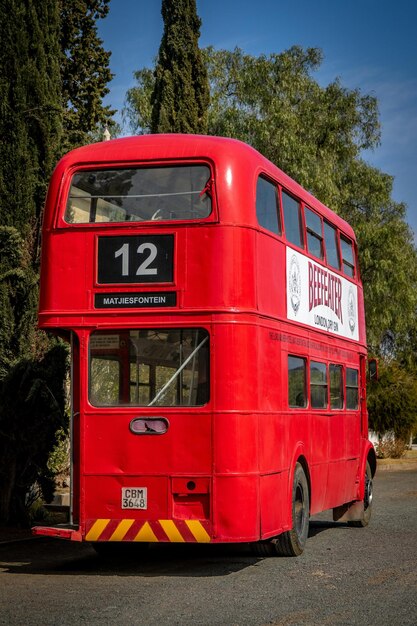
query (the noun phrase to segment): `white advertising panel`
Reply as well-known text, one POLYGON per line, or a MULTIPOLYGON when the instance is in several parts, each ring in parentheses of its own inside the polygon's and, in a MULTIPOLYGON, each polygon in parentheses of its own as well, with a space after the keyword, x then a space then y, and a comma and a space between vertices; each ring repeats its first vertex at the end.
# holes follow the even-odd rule
POLYGON ((286 261, 287 291, 287 315, 288 319, 305 324, 313 328, 350 339, 359 341, 358 320, 358 308, 357 287, 346 279, 313 260, 287 247, 286 261))

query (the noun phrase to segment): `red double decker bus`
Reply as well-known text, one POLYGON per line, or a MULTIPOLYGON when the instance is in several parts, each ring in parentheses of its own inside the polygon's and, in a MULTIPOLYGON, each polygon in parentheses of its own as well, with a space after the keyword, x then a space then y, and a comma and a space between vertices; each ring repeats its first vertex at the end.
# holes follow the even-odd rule
POLYGON ((44 217, 39 326, 67 338, 72 353, 72 461, 70 523, 64 527, 35 527, 34 533, 91 542, 98 547, 123 542, 251 542, 262 554, 300 555, 306 543, 310 515, 333 508, 335 518, 364 527, 370 520, 376 457, 368 438, 365 379, 366 349, 363 293, 358 270, 355 237, 351 227, 251 147, 232 139, 184 135, 152 135, 115 140, 78 149, 63 157, 52 176, 44 217))

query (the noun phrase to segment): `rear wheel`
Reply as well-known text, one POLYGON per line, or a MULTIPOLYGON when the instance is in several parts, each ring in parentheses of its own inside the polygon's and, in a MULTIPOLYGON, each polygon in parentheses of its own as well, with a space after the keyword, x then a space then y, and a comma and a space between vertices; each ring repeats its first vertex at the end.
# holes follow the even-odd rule
POLYGON ((301 464, 297 463, 294 474, 292 508, 292 515, 293 525, 291 530, 282 534, 277 537, 275 546, 278 554, 286 556, 297 556, 301 555, 304 549, 308 535, 309 527, 309 489, 307 479, 303 468, 301 464))
POLYGON ((261 556, 271 556, 275 555, 290 556, 297 556, 301 555, 304 549, 308 535, 309 527, 309 509, 310 503, 308 482, 303 468, 301 464, 297 463, 295 468, 292 495, 292 529, 271 540, 258 542, 252 546, 255 553, 261 556))
POLYGON ((364 508, 363 515, 361 520, 353 521, 349 521, 347 525, 354 527, 365 527, 369 524, 371 517, 372 512, 373 496, 373 481, 371 468, 369 462, 367 462, 366 465, 365 475, 364 479, 365 483, 364 488, 364 496, 363 500, 364 508))

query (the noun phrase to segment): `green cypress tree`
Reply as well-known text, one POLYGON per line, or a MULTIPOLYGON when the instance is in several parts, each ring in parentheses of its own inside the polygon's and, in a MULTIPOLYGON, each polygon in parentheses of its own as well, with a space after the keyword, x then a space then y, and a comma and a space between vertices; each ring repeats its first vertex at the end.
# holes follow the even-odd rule
MULTIPOLYGON (((61 425, 63 416, 63 402, 55 397, 42 369, 36 365, 45 358, 50 362, 49 351, 50 345, 45 335, 36 330, 36 315, 38 295, 38 250, 41 216, 48 180, 59 153, 62 127, 59 27, 59 0, 0 0, 0 145, 0 407, 0 522, 15 521, 24 511, 25 494, 34 481, 44 473, 44 468, 31 455, 30 450, 44 450, 37 460, 48 454, 51 442, 45 438, 46 430, 39 426, 33 403, 35 397, 42 398, 44 412, 53 416, 49 429, 56 430, 61 425), (25 386, 26 396, 18 394, 17 381, 25 386), (25 468, 31 467, 32 471, 25 474, 25 468), (32 437, 36 430, 36 443, 32 437)), ((65 370, 65 361, 61 351, 59 361, 55 360, 54 372, 65 370)), ((59 382, 63 389, 63 377, 59 382)))
POLYGON ((36 273, 41 216, 48 180, 57 159, 62 129, 61 84, 59 65, 59 6, 57 0, 49 0, 39 3, 35 0, 0 0, 0 109, 0 183, 1 187, 0 200, 0 279, 2 290, 1 318, 7 327, 14 321, 4 338, 10 347, 0 357, 0 363, 11 363, 23 356, 28 356, 34 351, 37 289, 36 273), (22 300, 17 297, 22 292, 26 294, 22 300))
POLYGON ((61 84, 59 65, 60 52, 58 36, 59 13, 57 0, 46 0, 40 3, 35 0, 1 0, 0 7, 0 98, 0 183, 1 187, 0 202, 0 224, 15 227, 25 237, 31 236, 32 241, 36 243, 42 208, 49 177, 57 158, 62 129, 61 84))
POLYGON ((201 22, 197 14, 195 0, 162 0, 162 13, 164 24, 164 30, 160 46, 158 61, 155 72, 155 86, 152 96, 152 121, 151 130, 155 133, 171 132, 178 133, 207 133, 207 111, 209 103, 209 87, 206 68, 198 44, 201 22))
POLYGON ((62 130, 61 85, 59 63, 60 54, 59 39, 59 0, 49 0, 39 3, 35 0, 0 0, 0 127, 0 226, 0 290, 1 294, 0 315, 3 331, 0 335, 0 379, 20 358, 38 355, 45 349, 45 341, 36 330, 38 248, 42 210, 49 178, 58 156, 62 130))
POLYGON ((65 426, 63 393, 66 367, 66 349, 35 329, 38 295, 38 253, 42 212, 47 185, 54 165, 61 153, 77 144, 91 141, 91 135, 101 123, 106 123, 112 112, 101 103, 111 76, 108 68, 109 54, 103 50, 96 29, 96 20, 107 15, 109 0, 41 0, 0 0, 0 245, 0 522, 25 520, 25 494, 35 482, 42 486, 44 495, 51 492, 51 483, 46 464, 57 429, 65 426))

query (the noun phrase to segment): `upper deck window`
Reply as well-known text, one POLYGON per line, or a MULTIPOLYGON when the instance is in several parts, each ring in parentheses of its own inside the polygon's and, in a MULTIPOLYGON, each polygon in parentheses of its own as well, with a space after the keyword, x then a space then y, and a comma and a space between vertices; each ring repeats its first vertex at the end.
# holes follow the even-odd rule
POLYGON ((340 259, 338 250, 337 239, 337 232, 335 228, 328 223, 324 221, 324 230, 327 261, 328 265, 336 269, 340 270, 340 259))
POLYGON ((282 194, 282 199, 284 215, 284 219, 286 239, 297 246, 303 248, 303 230, 301 216, 301 210, 300 203, 294 198, 283 191, 282 194))
POLYGON ((278 190, 276 185, 262 177, 259 177, 257 182, 256 197, 256 211, 259 224, 264 228, 276 234, 281 234, 281 228, 278 197, 278 190))
POLYGON ((180 165, 142 168, 87 170, 76 172, 72 179, 65 215, 65 221, 72 224, 164 220, 196 220, 208 217, 211 212, 210 181, 211 175, 209 167, 204 165, 180 165))
POLYGON ((343 264, 343 272, 350 277, 354 277, 354 258, 353 253, 352 242, 348 239, 341 235, 340 239, 341 243, 341 247, 343 264))
POLYGON ((307 244, 309 253, 318 258, 319 259, 323 259, 324 255, 323 246, 322 225, 322 221, 319 215, 318 215, 305 206, 305 216, 307 232, 307 244))

